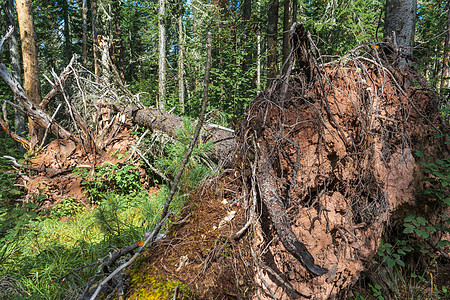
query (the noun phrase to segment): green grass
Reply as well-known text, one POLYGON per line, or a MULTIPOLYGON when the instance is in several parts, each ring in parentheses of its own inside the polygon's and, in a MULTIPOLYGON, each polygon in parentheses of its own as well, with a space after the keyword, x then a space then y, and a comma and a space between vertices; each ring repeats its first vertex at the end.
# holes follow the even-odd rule
MULTIPOLYGON (((159 213, 164 203, 167 188, 152 196, 143 191, 131 200, 115 194, 106 195, 101 204, 96 208, 82 210, 71 216, 63 223, 59 217, 51 216, 39 216, 26 223, 17 224, 15 234, 5 235, 1 242, 5 254, 0 261, 0 278, 7 275, 18 280, 24 288, 23 299, 64 299, 71 298, 83 289, 84 284, 97 270, 96 266, 90 267, 70 276, 64 280, 48 285, 53 280, 81 266, 91 263, 104 256, 113 249, 111 245, 118 248, 128 245, 142 238, 142 234, 154 226, 159 218, 159 213), (100 211, 107 212, 116 208, 115 214, 105 219, 99 218, 100 211), (110 226, 119 230, 107 230, 110 226)), ((14 294, 3 296, 0 291, 0 299, 22 299, 14 294)))

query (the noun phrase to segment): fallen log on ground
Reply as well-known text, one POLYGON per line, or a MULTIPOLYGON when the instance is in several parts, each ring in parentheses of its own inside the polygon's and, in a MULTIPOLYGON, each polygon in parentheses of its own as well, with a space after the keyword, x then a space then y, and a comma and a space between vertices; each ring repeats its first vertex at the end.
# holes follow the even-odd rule
MULTIPOLYGON (((162 131, 172 137, 175 137, 175 130, 183 126, 183 121, 181 117, 153 108, 146 107, 144 108, 130 108, 125 111, 127 118, 131 122, 150 129, 162 131)), ((233 154, 236 148, 234 130, 213 124, 205 123, 203 127, 204 131, 200 138, 203 141, 209 141, 213 143, 213 151, 212 156, 213 160, 227 167, 231 167, 234 158, 233 154)))

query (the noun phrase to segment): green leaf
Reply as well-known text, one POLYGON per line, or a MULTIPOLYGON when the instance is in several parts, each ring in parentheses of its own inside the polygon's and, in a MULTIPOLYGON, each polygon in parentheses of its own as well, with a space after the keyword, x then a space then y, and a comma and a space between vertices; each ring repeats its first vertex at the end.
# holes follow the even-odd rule
POLYGON ((424 152, 421 150, 415 150, 416 157, 417 156, 422 158, 424 156, 424 152))
POLYGON ((429 222, 424 218, 422 217, 417 217, 416 221, 417 220, 418 221, 420 225, 425 225, 429 222))
POLYGON ((405 267, 405 263, 400 259, 396 259, 395 262, 399 265, 403 267, 405 267))
POLYGON ((404 222, 411 222, 415 217, 415 215, 413 214, 409 214, 409 215, 405 217, 404 222))
POLYGON ((409 246, 405 246, 401 248, 403 249, 401 250, 407 251, 405 252, 409 252, 413 251, 413 247, 409 246))
POLYGON ((395 262, 392 258, 388 257, 386 259, 387 266, 390 268, 394 266, 395 264, 395 262))
POLYGON ((414 231, 414 229, 415 227, 411 225, 408 224, 404 226, 406 227, 403 231, 403 233, 408 234, 413 233, 414 231))
POLYGON ((445 204, 450 205, 450 197, 446 197, 448 198, 442 199, 442 200, 445 204))
POLYGON ((437 244, 438 247, 442 248, 448 245, 450 245, 450 241, 446 240, 441 240, 443 241, 438 241, 437 244))
POLYGON ((433 226, 428 226, 427 225, 426 230, 428 230, 429 233, 434 233, 438 230, 433 226))
POLYGON ((403 251, 403 249, 398 249, 397 252, 398 253, 401 255, 406 255, 406 252, 403 251))

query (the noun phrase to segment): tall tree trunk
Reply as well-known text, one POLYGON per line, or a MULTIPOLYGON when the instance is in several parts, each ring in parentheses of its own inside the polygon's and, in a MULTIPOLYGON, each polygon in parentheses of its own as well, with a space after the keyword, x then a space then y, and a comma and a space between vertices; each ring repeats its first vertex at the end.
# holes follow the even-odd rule
POLYGON ((166 104, 166 59, 165 55, 166 51, 166 37, 165 14, 165 0, 159 0, 159 72, 158 70, 159 76, 159 91, 158 108, 164 111, 166 104))
POLYGON ((243 3, 243 16, 242 14, 243 19, 244 31, 245 33, 243 37, 243 46, 244 46, 247 53, 247 54, 244 59, 242 66, 242 68, 244 72, 248 70, 249 68, 249 63, 252 61, 251 50, 248 44, 250 39, 251 31, 250 21, 252 10, 251 8, 252 2, 251 0, 244 0, 243 3))
MULTIPOLYGON (((251 30, 252 30, 250 21, 252 13, 252 0, 243 0, 243 9, 242 13, 243 23, 243 28, 242 43, 236 43, 236 46, 239 47, 239 44, 242 44, 241 51, 244 50, 246 53, 244 57, 242 62, 242 66, 243 76, 249 77, 248 71, 250 70, 253 59, 253 49, 250 48, 251 42, 251 30)), ((243 97, 237 97, 237 104, 235 110, 235 115, 242 115, 244 111, 245 102, 243 97)), ((254 81, 251 81, 250 84, 249 89, 244 93, 244 97, 247 98, 250 96, 250 89, 254 89, 254 81)), ((236 36, 241 36, 240 34, 236 36)))
POLYGON ((179 100, 181 108, 181 112, 184 113, 185 107, 185 103, 184 70, 184 58, 183 49, 184 45, 183 34, 183 17, 184 13, 183 4, 182 0, 178 0, 178 13, 179 11, 178 20, 178 80, 179 96, 179 100))
MULTIPOLYGON (((257 74, 256 83, 257 93, 259 94, 261 90, 261 23, 262 22, 258 21, 258 25, 257 44, 257 74)), ((258 0, 258 19, 260 19, 261 15, 261 0, 258 0)))
POLYGON ((122 36, 122 31, 120 21, 121 23, 119 0, 115 0, 113 3, 114 22, 116 34, 115 44, 115 48, 117 52, 117 68, 121 78, 124 82, 125 79, 124 77, 123 66, 123 57, 122 36))
POLYGON ((291 49, 290 44, 289 32, 291 25, 291 0, 284 0, 284 7, 283 28, 283 38, 282 59, 282 74, 285 74, 287 70, 288 66, 288 59, 290 52, 291 49))
POLYGON ((441 72, 440 85, 440 90, 442 90, 446 88, 450 88, 450 69, 449 65, 450 57, 450 53, 449 49, 450 45, 450 1, 448 1, 447 4, 447 17, 446 32, 444 44, 443 57, 441 72))
POLYGON ((87 62, 87 0, 82 0, 82 59, 84 64, 88 63, 87 62))
MULTIPOLYGON (((36 43, 36 37, 34 28, 34 24, 32 12, 32 3, 28 0, 16 0, 16 7, 20 32, 23 68, 24 72, 24 88, 27 94, 33 102, 34 104, 38 105, 41 101, 41 90, 39 78, 38 57, 36 43)), ((38 125, 29 117, 28 123, 30 142, 30 146, 31 150, 35 150, 40 141, 41 131, 38 125)))
POLYGON ((70 20, 69 19, 69 7, 68 0, 64 0, 63 3, 63 9, 64 25, 64 29, 63 29, 65 41, 64 43, 65 47, 65 64, 67 65, 70 61, 72 57, 70 30, 69 27, 70 20))
POLYGON ((94 63, 94 72, 97 77, 96 81, 97 80, 99 80, 100 71, 98 62, 100 54, 98 40, 97 16, 97 1, 95 0, 91 0, 91 13, 92 31, 93 43, 94 63))
POLYGON ((415 23, 417 7, 417 0, 386 0, 385 19, 384 37, 389 38, 399 47, 403 48, 406 54, 412 54, 412 48, 414 44, 415 23))
MULTIPOLYGON (((9 47, 11 59, 11 66, 13 73, 14 78, 19 82, 21 81, 20 54, 18 48, 17 30, 11 36, 9 40, 9 47)), ((19 136, 24 137, 26 136, 26 122, 25 115, 19 111, 20 110, 15 109, 15 131, 19 136)), ((5 11, 7 18, 7 24, 16 28, 16 20, 14 12, 14 0, 6 0, 5 3, 5 11)), ((15 95, 14 101, 17 105, 21 105, 19 100, 15 95)), ((20 150, 24 150, 22 146, 20 150)))
POLYGON ((278 73, 277 60, 277 38, 278 22, 278 18, 279 0, 270 0, 268 8, 268 26, 267 30, 268 36, 267 48, 268 50, 268 69, 267 88, 271 87, 272 83, 276 78, 278 73))
POLYGON ((297 23, 298 4, 298 0, 292 0, 292 23, 297 23))

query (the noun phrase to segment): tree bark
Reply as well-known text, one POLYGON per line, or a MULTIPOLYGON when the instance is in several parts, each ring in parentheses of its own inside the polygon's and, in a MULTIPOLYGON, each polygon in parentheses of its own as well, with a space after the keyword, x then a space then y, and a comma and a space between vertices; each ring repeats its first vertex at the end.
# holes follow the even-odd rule
POLYGON ((183 4, 182 0, 178 0, 178 14, 179 12, 178 19, 178 56, 177 60, 178 64, 178 79, 179 97, 179 101, 181 108, 181 112, 184 113, 185 109, 185 97, 184 74, 184 56, 183 49, 184 45, 183 32, 183 17, 184 13, 183 4))
POLYGON ((69 5, 68 0, 63 0, 63 9, 64 25, 64 29, 63 29, 65 41, 64 40, 65 50, 64 56, 65 58, 65 64, 67 65, 70 61, 72 57, 72 49, 69 24, 70 24, 69 15, 69 5))
POLYGON ((158 107, 160 110, 164 110, 166 105, 166 59, 165 55, 166 51, 166 36, 165 13, 165 0, 159 0, 159 72, 158 70, 159 78, 159 92, 158 107))
MULTIPOLYGON (((141 109, 131 108, 126 111, 127 117, 131 122, 150 129, 162 131, 170 136, 175 137, 175 132, 177 128, 182 128, 183 124, 182 118, 153 108, 145 108, 141 109)), ((233 130, 212 124, 205 123, 204 126, 205 133, 201 136, 202 141, 212 141, 214 148, 212 155, 213 160, 222 164, 227 167, 231 167, 234 158, 232 155, 236 148, 236 144, 234 132, 233 130)))
POLYGON ((99 79, 100 71, 99 66, 99 62, 98 62, 100 54, 99 51, 98 37, 97 18, 97 1, 95 0, 91 0, 91 14, 92 30, 93 44, 94 64, 94 73, 97 77, 97 82, 99 79))
POLYGON ((284 7, 283 28, 283 38, 282 59, 282 74, 286 74, 286 72, 288 68, 288 58, 291 50, 290 41, 289 31, 291 26, 291 0, 284 0, 284 7))
POLYGON ((270 0, 268 8, 268 29, 267 27, 268 39, 267 45, 268 53, 268 67, 267 88, 270 88, 273 82, 276 78, 278 73, 277 60, 277 36, 278 22, 278 18, 279 0, 270 0))
MULTIPOLYGON (((257 68, 256 83, 257 93, 259 94, 261 91, 261 23, 262 22, 258 21, 258 25, 257 44, 257 68)), ((258 0, 257 4, 258 8, 258 19, 260 19, 261 13, 261 0, 258 0)))
POLYGON ((385 22, 384 37, 391 39, 395 46, 401 47, 406 54, 411 55, 414 44, 415 25, 417 6, 417 0, 387 0, 385 11, 385 22))
MULTIPOLYGON (((9 42, 9 48, 11 59, 11 68, 13 72, 13 76, 19 83, 21 80, 20 56, 18 48, 18 43, 17 34, 15 30, 11 36, 9 42)), ((15 133, 21 137, 26 137, 26 122, 25 115, 17 109, 15 109, 15 133)), ((14 4, 14 0, 6 0, 5 3, 5 12, 7 17, 7 21, 8 25, 17 28, 16 24, 16 20, 14 12, 15 9, 14 4)), ((17 104, 20 104, 20 100, 15 96, 13 101, 17 104)))
POLYGON ((85 65, 87 62, 87 0, 82 0, 82 60, 85 65))
POLYGON ((450 88, 450 68, 449 64, 450 58, 450 53, 449 49, 450 45, 450 1, 448 1, 447 4, 447 17, 446 32, 444 44, 443 57, 441 72, 440 85, 440 89, 441 91, 446 88, 450 88))
POLYGON ((298 0, 292 0, 292 23, 297 23, 298 4, 298 0))
MULTIPOLYGON (((22 53, 22 58, 24 74, 24 88, 28 96, 35 105, 39 105, 41 101, 41 90, 39 78, 38 56, 36 44, 36 40, 32 10, 32 5, 31 1, 25 0, 16 0, 16 7, 20 32, 22 53)), ((38 125, 34 122, 32 118, 29 118, 28 124, 31 150, 34 150, 40 141, 41 131, 38 125)))
POLYGON ((126 81, 125 80, 123 69, 123 56, 122 35, 121 23, 120 8, 119 1, 115 0, 113 3, 114 23, 116 36, 115 43, 115 47, 117 54, 117 68, 119 73, 122 80, 122 81, 126 81))

